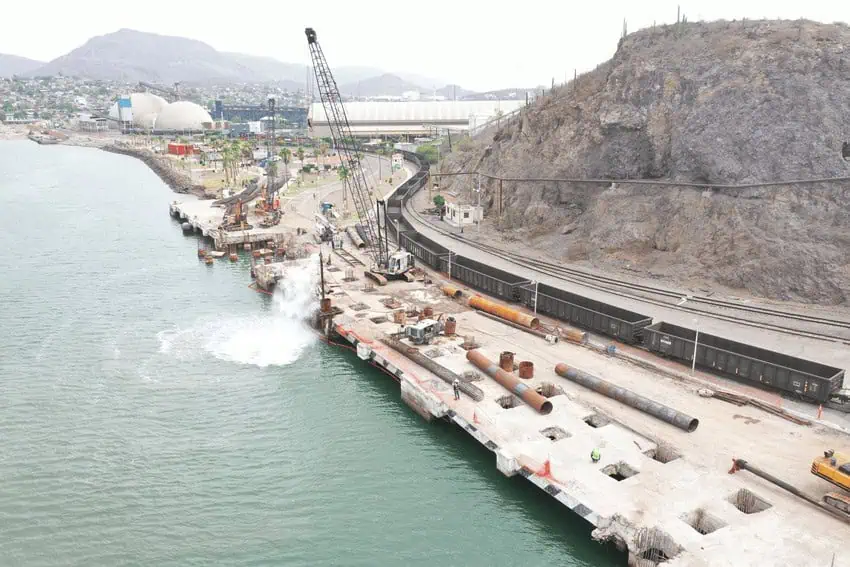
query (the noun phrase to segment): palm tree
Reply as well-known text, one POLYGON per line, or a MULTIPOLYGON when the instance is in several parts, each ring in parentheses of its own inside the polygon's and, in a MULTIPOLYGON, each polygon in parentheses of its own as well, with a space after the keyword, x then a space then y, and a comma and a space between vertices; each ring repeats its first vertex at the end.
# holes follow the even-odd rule
POLYGON ((278 154, 284 164, 284 182, 288 179, 289 175, 289 171, 288 164, 291 158, 291 151, 285 147, 280 150, 278 154))
POLYGON ((341 181, 345 181, 348 177, 349 176, 349 172, 347 168, 343 165, 341 165, 338 169, 338 174, 339 178, 341 181))
MULTIPOLYGON (((327 155, 329 147, 326 143, 321 143, 317 149, 316 152, 317 157, 322 158, 326 155, 327 155)), ((320 159, 320 163, 321 165, 321 161, 320 159)))
POLYGON ((296 153, 300 162, 302 163, 302 168, 305 155, 305 152, 303 147, 302 146, 298 146, 296 153))

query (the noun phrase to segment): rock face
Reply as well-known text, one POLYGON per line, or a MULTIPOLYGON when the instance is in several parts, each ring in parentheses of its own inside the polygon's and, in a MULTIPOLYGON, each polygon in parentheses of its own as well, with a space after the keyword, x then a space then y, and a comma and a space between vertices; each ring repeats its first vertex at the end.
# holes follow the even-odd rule
MULTIPOLYGON (((850 140, 850 28, 844 25, 826 25, 803 21, 687 23, 642 30, 622 39, 614 57, 594 71, 544 96, 496 131, 449 157, 449 169, 473 169, 503 177, 536 177, 658 180, 707 184, 737 184, 850 176, 850 163, 842 158, 842 143, 850 140)), ((837 181, 812 185, 796 184, 744 189, 709 189, 627 183, 505 182, 502 229, 514 232, 542 248, 563 250, 563 259, 616 269, 623 267, 698 285, 714 282, 765 297, 836 304, 850 297, 848 253, 850 242, 850 182, 837 181)), ((488 183, 489 207, 495 206, 493 181, 488 183)))

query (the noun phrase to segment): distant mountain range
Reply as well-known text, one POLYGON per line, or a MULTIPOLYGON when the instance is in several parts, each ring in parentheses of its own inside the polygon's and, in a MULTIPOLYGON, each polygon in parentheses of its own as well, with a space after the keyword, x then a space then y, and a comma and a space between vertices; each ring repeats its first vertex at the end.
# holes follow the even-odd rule
POLYGON ((29 73, 45 64, 43 62, 8 54, 0 54, 0 78, 10 78, 15 75, 23 75, 29 73))
MULTIPOLYGON (((29 76, 44 76, 61 75, 130 82, 142 81, 169 85, 178 82, 189 84, 203 84, 237 82, 256 83, 273 82, 289 90, 304 89, 308 79, 314 83, 311 69, 303 64, 286 63, 273 58, 218 51, 204 42, 175 36, 167 36, 122 28, 116 32, 91 38, 83 45, 66 54, 46 63, 9 55, 0 55, 0 76, 24 75, 29 76)), ((410 73, 389 73, 373 67, 349 66, 334 69, 334 75, 342 93, 351 96, 373 97, 382 95, 399 96, 408 91, 416 91, 428 95, 434 94, 460 99, 474 94, 456 85, 447 85, 439 80, 410 73)))

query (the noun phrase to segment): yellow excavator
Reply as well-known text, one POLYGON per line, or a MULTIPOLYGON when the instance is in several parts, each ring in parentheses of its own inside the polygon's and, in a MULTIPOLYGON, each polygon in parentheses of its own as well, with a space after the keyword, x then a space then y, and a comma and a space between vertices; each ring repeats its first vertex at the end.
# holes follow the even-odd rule
MULTIPOLYGON (((850 455, 838 453, 831 449, 824 452, 823 457, 818 457, 813 460, 811 467, 812 474, 816 475, 850 493, 850 455)), ((846 513, 850 514, 850 497, 842 493, 830 492, 822 498, 825 503, 846 513)))

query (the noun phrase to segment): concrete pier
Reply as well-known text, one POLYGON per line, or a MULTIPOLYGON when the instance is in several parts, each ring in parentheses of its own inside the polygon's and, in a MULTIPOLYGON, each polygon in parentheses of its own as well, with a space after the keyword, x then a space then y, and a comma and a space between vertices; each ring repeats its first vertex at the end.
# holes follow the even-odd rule
POLYGON ((443 419, 453 423, 494 453, 495 466, 506 476, 523 477, 594 526, 593 536, 628 549, 630 565, 729 565, 831 565, 850 565, 842 555, 847 524, 747 473, 727 474, 734 458, 750 458, 817 499, 834 487, 810 474, 811 461, 826 449, 850 446, 850 436, 822 425, 802 426, 749 406, 740 407, 698 395, 699 387, 664 361, 636 349, 624 349, 626 356, 610 356, 586 346, 562 341, 555 344, 469 309, 462 301, 449 298, 440 292, 441 274, 427 273, 433 284, 393 282, 382 288, 371 287, 361 278, 346 282, 340 272, 325 273, 327 291, 337 313, 332 324, 335 339, 354 346, 358 357, 385 370, 400 384, 400 398, 426 420, 443 419), (430 344, 408 346, 478 387, 485 394, 479 402, 465 395, 456 401, 450 384, 381 341, 401 330, 388 313, 388 305, 414 312, 430 306, 437 317, 450 315, 457 320, 457 336, 441 336, 430 344), (699 429, 690 433, 556 375, 553 367, 561 361, 700 419, 699 429), (501 351, 515 351, 517 360, 534 362, 534 377, 521 382, 547 396, 554 409, 547 416, 539 413, 466 361, 467 347, 475 343, 490 360, 498 360, 501 351), (589 456, 597 448, 602 459, 595 464, 589 456))

